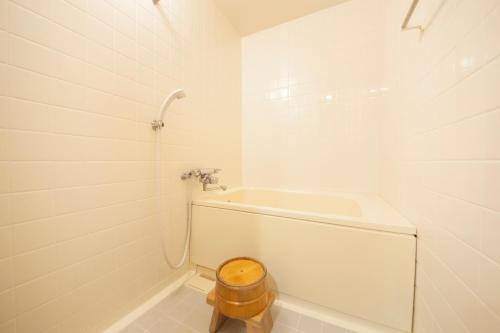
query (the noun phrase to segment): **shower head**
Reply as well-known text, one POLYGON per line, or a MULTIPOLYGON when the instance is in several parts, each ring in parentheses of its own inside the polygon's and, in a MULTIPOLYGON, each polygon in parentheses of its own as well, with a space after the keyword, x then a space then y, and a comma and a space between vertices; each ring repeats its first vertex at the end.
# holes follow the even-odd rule
POLYGON ((175 96, 177 99, 181 99, 186 97, 186 94, 184 90, 183 89, 179 89, 175 91, 174 92, 175 96))
POLYGON ((186 97, 186 92, 182 89, 176 89, 178 90, 174 90, 171 94, 166 97, 161 106, 160 111, 156 120, 153 120, 152 124, 153 130, 162 129, 160 128, 164 126, 163 120, 164 114, 172 102, 176 99, 181 99, 186 97))

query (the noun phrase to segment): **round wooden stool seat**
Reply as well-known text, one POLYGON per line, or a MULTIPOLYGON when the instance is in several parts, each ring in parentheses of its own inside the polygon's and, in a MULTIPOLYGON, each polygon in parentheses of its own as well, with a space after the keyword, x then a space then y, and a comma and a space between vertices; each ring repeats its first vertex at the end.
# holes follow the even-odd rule
POLYGON ((269 300, 269 295, 266 282, 267 275, 267 271, 264 265, 255 259, 244 257, 240 257, 231 259, 220 265, 217 271, 216 276, 215 301, 217 309, 224 315, 228 317, 240 319, 248 319, 258 314, 264 310, 268 304, 269 300))
POLYGON ((270 309, 275 299, 275 293, 267 288, 267 271, 264 265, 260 262, 254 259, 245 257, 239 257, 227 261, 220 265, 216 273, 216 286, 207 296, 207 303, 214 307, 210 324, 209 332, 213 333, 217 332, 227 318, 232 318, 241 320, 245 322, 248 333, 270 333, 273 326, 273 322, 270 309))

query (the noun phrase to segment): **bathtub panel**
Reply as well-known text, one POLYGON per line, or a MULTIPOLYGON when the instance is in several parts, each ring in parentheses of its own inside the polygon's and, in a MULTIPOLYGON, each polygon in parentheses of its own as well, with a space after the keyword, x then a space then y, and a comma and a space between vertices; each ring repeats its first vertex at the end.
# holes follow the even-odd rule
POLYGON ((415 259, 415 236, 367 230, 231 210, 193 205, 193 227, 191 247, 191 259, 192 263, 214 269, 221 263, 229 258, 239 256, 249 256, 257 258, 265 263, 276 285, 278 291, 341 312, 406 332, 411 332, 415 259))

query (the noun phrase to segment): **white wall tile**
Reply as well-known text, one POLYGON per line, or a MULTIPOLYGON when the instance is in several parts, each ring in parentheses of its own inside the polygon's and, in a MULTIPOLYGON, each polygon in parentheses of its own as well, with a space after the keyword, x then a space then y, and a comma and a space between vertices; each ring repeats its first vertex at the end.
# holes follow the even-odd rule
POLYGON ((7 193, 10 191, 11 172, 12 170, 9 164, 10 163, 0 163, 0 194, 7 193))
POLYGON ((486 258, 481 258, 479 262, 480 262, 480 281, 479 290, 478 294, 481 298, 498 317, 500 317, 500 300, 496 291, 500 290, 500 265, 491 261, 486 258))
POLYGON ((97 18, 101 21, 108 24, 108 25, 112 25, 114 18, 114 9, 112 5, 106 1, 96 1, 92 0, 87 2, 87 9, 90 14, 97 18))
POLYGON ((481 236, 482 244, 481 250, 488 256, 493 259, 498 263, 500 263, 500 213, 493 211, 489 210, 483 212, 480 219, 481 223, 481 236))
MULTIPOLYGON (((0 154, 0 272, 0 331, 10 333, 99 331, 140 303, 152 288, 167 285, 174 272, 167 267, 162 257, 156 217, 156 137, 150 126, 164 97, 174 88, 185 87, 191 103, 173 105, 174 112, 189 114, 175 117, 176 121, 169 121, 170 132, 160 134, 161 150, 171 151, 178 139, 171 140, 173 133, 190 133, 181 135, 191 164, 182 164, 182 169, 215 163, 224 170, 223 183, 239 186, 241 175, 239 139, 240 133, 240 39, 230 24, 219 14, 213 1, 203 2, 188 0, 190 4, 161 14, 151 1, 52 0, 48 1, 0 0, 0 154), (206 98, 206 93, 211 86, 227 91, 231 98, 225 99, 206 98), (224 67, 224 75, 217 76, 198 68, 224 67), (192 119, 211 118, 210 129, 205 129, 192 119), (220 132, 227 127, 232 128, 223 136, 208 136, 209 131, 220 132), (170 27, 167 34, 157 34, 157 26, 170 27), (225 157, 214 160, 213 154, 224 151, 225 157), (193 133, 201 133, 205 140, 192 139, 193 133), (156 45, 160 43, 168 45, 168 52, 156 45)), ((167 209, 184 201, 182 191, 175 193, 168 189, 167 209)), ((168 160, 179 165, 187 159, 186 154, 170 155, 168 160)), ((160 178, 175 178, 180 170, 168 169, 160 178)), ((185 219, 179 211, 172 215, 180 229, 185 219)))
POLYGON ((86 60, 90 63, 94 65, 102 68, 109 71, 115 71, 114 64, 114 53, 110 46, 103 46, 91 40, 87 40, 87 55, 86 60))
POLYGON ((8 195, 0 195, 0 227, 3 226, 9 225, 11 223, 10 212, 10 196, 8 195))
POLYGON ((4 227, 0 227, 0 258, 6 258, 12 255, 12 228, 8 226, 2 226, 4 227))
POLYGON ((50 191, 38 191, 34 192, 25 192, 12 194, 10 200, 10 215, 12 223, 24 222, 25 221, 48 217, 52 215, 53 209, 52 210, 53 193, 50 191))
POLYGON ((8 0, 0 0, 0 29, 1 29, 5 30, 7 27, 7 19, 8 21, 7 10, 8 0))
MULTIPOLYGON (((419 232, 419 249, 423 253, 418 261, 417 292, 423 303, 436 312, 434 316, 415 316, 415 327, 425 327, 431 332, 436 328, 444 332, 495 332, 500 330, 500 318, 498 310, 498 281, 500 193, 498 131, 500 125, 498 83, 500 65, 498 43, 492 41, 498 34, 499 2, 494 0, 447 2, 424 33, 419 36, 411 32, 399 32, 400 19, 407 9, 398 1, 386 0, 386 42, 389 46, 385 54, 391 61, 386 61, 387 84, 391 89, 387 96, 387 106, 382 113, 382 152, 384 157, 382 175, 382 195, 416 224, 419 232)), ((417 303, 417 313, 421 310, 422 305, 417 303)))
POLYGON ((0 260, 0 270, 2 273, 0 276, 0 293, 8 289, 12 286, 12 273, 11 260, 12 259, 8 258, 6 259, 0 260))
MULTIPOLYGON (((2 62, 7 63, 9 58, 9 48, 5 47, 1 49, 0 50, 0 62, 2 62)), ((0 43, 3 45, 7 45, 8 41, 8 34, 4 31, 0 30, 0 43)))
POLYGON ((50 245, 56 241, 56 229, 57 225, 55 219, 44 219, 18 224, 12 225, 13 251, 14 255, 40 248, 44 246, 50 245))
POLYGON ((13 258, 14 285, 18 285, 56 270, 58 263, 57 259, 58 255, 57 247, 51 246, 17 256, 13 258))
POLYGON ((57 275, 53 273, 19 286, 14 289, 15 309, 16 313, 20 314, 43 304, 52 299, 56 298, 59 294, 57 275))
POLYGON ((382 37, 382 19, 379 2, 352 1, 341 6, 336 6, 244 38, 242 59, 243 73, 243 160, 245 184, 250 186, 319 191, 352 190, 357 191, 378 192, 379 182, 379 155, 378 102, 383 73, 378 63, 382 62, 383 48, 377 41, 382 37), (369 57, 363 56, 367 49, 370 53, 369 57), (370 16, 363 16, 363 12, 371 12, 370 16))
POLYGON ((28 130, 44 132, 48 132, 52 130, 53 118, 53 112, 54 108, 53 106, 12 98, 5 100, 8 104, 8 112, 6 112, 7 122, 7 127, 10 128, 24 130, 28 130))
MULTIPOLYGON (((9 290, 5 292, 0 294, 0 323, 5 323, 11 319, 13 319, 15 315, 14 297, 13 294, 12 290, 9 290)), ((5 326, 10 329, 13 327, 9 324, 5 326)))
POLYGON ((55 22, 71 30, 80 34, 85 34, 87 22, 87 18, 84 12, 80 9, 63 0, 52 0, 52 12, 49 17, 55 22))

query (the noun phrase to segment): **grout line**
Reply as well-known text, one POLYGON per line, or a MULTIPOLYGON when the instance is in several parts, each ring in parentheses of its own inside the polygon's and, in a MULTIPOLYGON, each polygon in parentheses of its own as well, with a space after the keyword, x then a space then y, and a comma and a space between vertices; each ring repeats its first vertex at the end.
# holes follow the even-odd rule
MULTIPOLYGON (((460 243, 468 248, 472 251, 477 255, 481 257, 500 269, 500 262, 498 262, 487 254, 483 252, 482 253, 482 249, 472 245, 467 242, 454 232, 445 226, 440 225, 436 226, 441 229, 455 239, 460 243)), ((432 222, 437 222, 432 219, 428 217, 423 218, 427 221, 432 222)), ((428 190, 438 195, 442 195, 441 193, 435 192, 428 190)), ((480 240, 480 244, 483 237, 482 234, 479 235, 481 235, 480 240)), ((482 223, 479 223, 480 228, 482 225, 482 223)), ((481 247, 482 243, 480 246, 481 247)))
MULTIPOLYGON (((99 256, 106 255, 110 255, 114 252, 120 249, 130 245, 134 243, 148 239, 151 236, 147 236, 125 243, 121 244, 117 246, 106 250, 100 253, 81 260, 59 268, 43 275, 17 285, 13 285, 10 289, 13 290, 31 283, 35 281, 40 280, 50 275, 55 274, 65 269, 73 267, 92 260, 99 256)), ((120 266, 113 267, 112 269, 99 276, 94 279, 87 281, 80 285, 64 293, 56 294, 56 296, 45 302, 29 309, 24 311, 24 313, 31 311, 60 297, 71 293, 91 283, 103 278, 111 273, 132 263, 137 262, 147 256, 154 254, 158 250, 153 250, 142 255, 138 257, 133 258, 133 260, 127 262, 120 266)))
MULTIPOLYGON (((131 119, 131 118, 115 116, 108 114, 93 112, 86 109, 73 108, 65 106, 57 106, 57 105, 34 101, 14 96, 5 96, 6 99, 10 99, 18 101, 26 102, 38 105, 48 106, 49 107, 67 110, 73 112, 86 113, 98 116, 112 120, 117 120, 129 122, 136 123, 146 124, 146 122, 139 122, 141 121, 131 119)), ((136 101, 132 103, 137 103, 136 101)), ((5 129, 10 129, 9 127, 5 129)))
MULTIPOLYGON (((159 214, 151 214, 135 219, 125 220, 112 226, 95 230, 79 235, 67 238, 61 239, 57 239, 53 242, 49 244, 15 254, 14 253, 10 256, 5 258, 17 259, 15 257, 20 257, 34 253, 44 249, 53 248, 80 239, 99 234, 103 232, 109 231, 116 228, 122 227, 129 224, 138 223, 158 215, 159 214)), ((146 236, 129 242, 134 242, 143 238, 147 238, 150 236, 146 236)), ((85 260, 93 257, 100 254, 96 254, 81 260, 85 260)), ((70 264, 56 269, 56 270, 73 265, 74 264, 70 264)), ((125 243, 117 246, 120 247, 123 245, 128 243, 125 243)), ((22 283, 17 285, 22 285, 27 282, 22 283)), ((34 278, 37 279, 38 277, 34 278)))
POLYGON ((485 68, 492 63, 500 59, 500 54, 498 54, 485 61, 474 70, 464 75, 458 80, 449 86, 445 88, 435 95, 428 98, 427 101, 417 106, 417 108, 427 106, 434 101, 463 83, 471 77, 476 75, 485 68))
MULTIPOLYGON (((4 98, 9 99, 31 103, 46 106, 53 107, 62 108, 70 110, 76 110, 92 114, 101 115, 105 116, 106 115, 112 118, 116 118, 130 121, 141 122, 141 121, 135 119, 127 118, 129 117, 124 117, 109 115, 97 112, 94 112, 90 110, 74 108, 70 108, 66 106, 60 106, 56 105, 28 99, 14 96, 5 95, 4 98)), ((121 98, 128 102, 132 103, 141 104, 149 107, 149 105, 143 104, 129 99, 124 97, 118 96, 93 88, 87 88, 87 89, 96 91, 103 94, 108 95, 114 97, 121 98)), ((147 123, 146 121, 141 123, 147 123)), ((10 64, 5 64, 8 66, 10 64)))
POLYGON ((412 135, 412 137, 415 137, 428 134, 437 131, 448 128, 465 121, 474 119, 479 117, 483 117, 495 112, 500 111, 500 105, 498 105, 492 108, 480 111, 468 116, 462 117, 453 121, 443 124, 442 124, 438 127, 433 128, 426 130, 417 132, 412 135))
MULTIPOLYGON (((151 107, 157 107, 157 104, 151 104, 143 102, 138 100, 130 99, 125 96, 120 95, 113 91, 113 92, 108 91, 97 88, 93 86, 87 85, 87 83, 83 83, 72 81, 62 78, 41 72, 25 67, 15 64, 11 63, 7 63, 6 66, 16 69, 36 74, 40 76, 75 86, 75 87, 85 89, 90 89, 110 95, 123 98, 133 102, 151 107)), ((114 75, 120 76, 122 80, 124 79, 129 81, 148 90, 151 90, 151 87, 145 85, 140 82, 131 79, 108 69, 104 69, 85 60, 83 61, 86 65, 91 66, 107 72, 111 75, 116 76, 114 75)), ((70 108, 64 105, 50 104, 49 105, 59 106, 68 108, 70 108)), ((113 81, 113 90, 117 90, 115 85, 117 81, 113 81)), ((16 96, 11 96, 9 91, 8 97, 14 97, 19 99, 23 99, 16 96)), ((85 80, 87 79, 85 71, 85 80)), ((44 104, 42 101, 38 103, 44 104)))
MULTIPOLYGON (((82 89, 82 93, 86 91, 83 89, 89 89, 93 90, 109 95, 122 98, 129 101, 150 107, 157 107, 157 104, 149 104, 142 101, 131 99, 125 96, 120 95, 115 92, 106 91, 95 87, 80 83, 78 83, 40 72, 14 64, 10 63, 6 63, 5 66, 9 67, 26 72, 33 73, 39 76, 74 86, 74 87, 82 89)), ((117 74, 106 69, 101 69, 100 67, 86 61, 83 62, 88 65, 99 69, 107 72, 112 75, 117 75, 117 74)), ((123 79, 126 79, 146 89, 150 90, 151 88, 140 83, 122 76, 123 79)), ((64 105, 53 104, 37 101, 35 100, 36 103, 44 104, 66 108, 72 108, 64 105)), ((11 97, 22 100, 26 100, 31 101, 31 100, 16 96, 11 95, 11 90, 6 97, 11 97)), ((114 86, 113 89, 117 89, 114 86)))
MULTIPOLYGON (((478 22, 473 26, 459 38, 457 40, 453 47, 446 53, 436 63, 432 65, 433 67, 429 72, 416 81, 421 82, 433 73, 435 72, 436 67, 443 63, 466 39, 482 26, 482 23, 489 18, 489 17, 500 5, 498 4, 493 6, 490 10, 481 17, 481 21, 478 22)), ((480 66, 474 71, 462 77, 455 83, 451 86, 441 91, 438 95, 431 97, 431 100, 439 96, 452 88, 480 70, 490 62, 491 62, 496 58, 500 56, 500 54, 495 56, 491 60, 486 62, 480 66)), ((465 3, 465 1, 460 1, 453 10, 453 16, 456 17, 456 12, 461 3, 465 3)), ((423 105, 429 103, 427 102, 420 104, 423 105)))
POLYGON ((136 322, 139 317, 147 312, 152 309, 164 299, 173 293, 183 285, 195 271, 189 270, 180 277, 173 281, 166 287, 161 291, 157 293, 150 298, 134 309, 128 314, 120 319, 107 329, 103 333, 117 333, 131 324, 136 322))
MULTIPOLYGON (((21 191, 9 192, 10 195, 17 195, 33 193, 46 192, 54 192, 52 193, 61 192, 67 190, 89 189, 99 187, 105 187, 111 185, 115 185, 122 184, 120 185, 130 184, 134 184, 153 183, 157 181, 159 177, 151 177, 153 178, 141 179, 125 180, 121 181, 98 183, 92 184, 78 185, 58 187, 52 187, 45 189, 34 189, 21 191)), ((155 195, 147 197, 129 200, 125 201, 130 201, 146 199, 155 196, 155 195)), ((39 163, 56 163, 52 161, 44 161, 42 162, 36 162, 39 163)), ((84 162, 68 162, 71 163, 80 163, 84 164, 87 162, 83 161, 84 162)), ((64 215, 70 213, 64 213, 57 215, 52 215, 55 216, 64 215)), ((12 164, 16 164, 12 161, 8 161, 12 164)), ((22 163, 32 163, 30 162, 19 162, 22 163)), ((98 206, 94 208, 99 208, 102 206, 98 206)), ((24 221, 19 222, 23 223, 24 221)))
MULTIPOLYGON (((150 256, 156 251, 152 251, 147 253, 143 256, 126 263, 121 266, 115 267, 111 270, 101 275, 96 278, 86 282, 71 290, 60 294, 55 297, 48 300, 40 304, 21 313, 16 313, 13 318, 17 321, 19 317, 23 316, 24 314, 32 312, 44 306, 49 304, 66 295, 68 295, 89 285, 97 281, 102 280, 107 277, 111 274, 126 266, 134 263, 139 261, 148 256, 150 256)), ((64 319, 70 318, 74 314, 79 310, 75 310, 77 311, 71 313, 66 317, 64 319)), ((55 325, 51 327, 56 327, 60 322, 55 325)), ((113 250, 117 249, 117 247, 112 249, 113 250)), ((48 274, 56 272, 54 271, 48 274)))
MULTIPOLYGON (((10 3, 16 6, 49 22, 52 24, 57 26, 74 34, 84 38, 84 39, 89 40, 106 48, 111 49, 106 45, 98 41, 92 39, 86 35, 80 32, 61 24, 52 18, 45 16, 38 12, 26 6, 21 3, 14 0, 10 0, 10 3)), ((88 12, 83 11, 82 9, 75 6, 65 1, 67 3, 72 7, 76 8, 87 16, 89 16, 100 21, 99 19, 98 19, 88 12)), ((101 22, 105 24, 109 27, 109 25, 101 21, 101 22)), ((9 31, 11 34, 16 34, 10 31, 9 31)), ((86 25, 88 20, 85 20, 86 25)), ((89 17, 85 17, 86 19, 89 17)))
POLYGON ((425 185, 422 185, 425 189, 433 193, 447 197, 457 200, 479 207, 488 211, 495 214, 500 214, 500 211, 499 211, 477 203, 472 201, 467 200, 456 196, 441 192, 434 189, 425 185))
MULTIPOLYGON (((432 311, 431 313, 431 308, 427 303, 427 301, 420 295, 415 297, 415 304, 416 302, 417 297, 418 297, 423 304, 425 308, 426 311, 431 318, 436 324, 441 329, 439 326, 439 323, 438 323, 434 313, 432 311)), ((432 325, 433 323, 431 322, 430 324, 432 325)))
MULTIPOLYGON (((15 289, 19 287, 19 286, 23 286, 32 282, 38 280, 67 268, 73 267, 80 264, 93 259, 94 258, 105 254, 109 254, 123 247, 131 245, 133 243, 141 241, 152 237, 151 234, 143 237, 124 243, 118 245, 114 247, 109 248, 99 253, 92 255, 71 263, 70 265, 61 266, 42 275, 40 275, 26 281, 16 284, 13 282, 10 289, 15 289)), ((97 234, 101 232, 105 231, 128 224, 136 223, 142 219, 137 219, 121 223, 115 226, 93 232, 67 240, 62 241, 30 251, 8 257, 13 261, 17 257, 18 257, 47 248, 56 248, 62 244, 67 243, 79 238, 83 238, 97 234)))
MULTIPOLYGON (((5 258, 9 258, 14 259, 17 257, 28 255, 38 251, 58 246, 62 244, 71 242, 75 240, 98 234, 118 227, 121 227, 127 224, 137 223, 150 218, 159 215, 156 213, 154 214, 146 215, 135 219, 125 220, 112 226, 95 230, 79 235, 67 238, 61 239, 57 239, 53 242, 49 244, 38 247, 38 248, 11 255, 5 258)), ((14 227, 14 225, 9 226, 0 227, 0 229, 6 229, 9 227, 14 227)), ((91 258, 91 256, 87 258, 91 258)), ((20 284, 24 284, 24 282, 20 284)), ((71 266, 72 264, 68 265, 71 266)))
MULTIPOLYGON (((3 128, 6 133, 11 132, 17 132, 39 134, 44 134, 50 136, 62 136, 80 138, 90 138, 102 140, 107 140, 119 142, 125 142, 146 143, 155 144, 156 140, 153 139, 149 140, 127 139, 122 138, 102 137, 89 135, 85 135, 65 133, 59 133, 51 131, 43 131, 28 129, 3 128)), ((187 145, 172 145, 168 145, 169 146, 188 147, 192 147, 187 145)), ((17 160, 11 159, 8 161, 37 161, 35 160, 17 160)), ((52 161, 50 160, 38 160, 41 161, 52 161)), ((61 160, 64 161, 75 161, 73 160, 61 160)), ((57 160, 51 160, 54 161, 59 161, 57 160)), ((133 159, 129 161, 134 161, 133 159)))
MULTIPOLYGON (((483 301, 481 297, 458 276, 444 261, 435 254, 429 248, 424 245, 424 246, 429 254, 434 257, 434 260, 439 263, 442 267, 450 273, 464 289, 471 293, 482 306, 495 318, 500 322, 500 316, 494 310, 490 308, 490 306, 483 301)), ((427 276, 426 271, 422 272, 427 276)), ((447 299, 444 297, 443 295, 443 299, 447 299)), ((439 289, 436 287, 437 291, 439 289)), ((432 281, 429 279, 428 277, 429 281, 432 281)), ((456 315, 460 318, 460 316, 456 315)))
MULTIPOLYGON (((104 24, 110 28, 114 30, 114 12, 113 15, 113 24, 110 24, 107 22, 94 15, 90 10, 87 5, 85 10, 66 0, 63 0, 64 2, 65 3, 71 7, 72 7, 79 11, 85 15, 94 19, 104 24)), ((113 4, 113 2, 109 3, 110 2, 107 2, 110 7, 114 10, 116 9, 113 4)), ((69 29, 74 31, 73 30, 65 26, 60 24, 56 21, 53 22, 69 29)), ((43 16, 51 21, 53 21, 53 19, 49 17, 48 17, 43 16)), ((78 33, 79 32, 75 31, 74 32, 78 33)))
MULTIPOLYGON (((422 273, 430 284, 432 285, 432 289, 437 291, 437 293, 443 301, 453 313, 454 313, 460 324, 464 329, 465 331, 470 333, 470 331, 463 321, 459 314, 456 311, 451 305, 446 298, 439 289, 430 278, 424 270, 422 270, 422 273)), ((434 324, 438 325, 442 332, 442 330, 439 324, 438 320, 436 320, 435 314, 431 312, 430 313, 431 315, 434 320, 434 324)), ((425 301, 424 297, 422 296, 421 295, 422 301, 425 301)), ((429 250, 428 252, 432 255, 433 255, 429 250)))
POLYGON ((436 163, 434 164, 455 163, 461 164, 464 163, 474 163, 495 164, 500 162, 500 159, 444 159, 440 160, 407 160, 403 163, 410 164, 431 164, 436 163))

